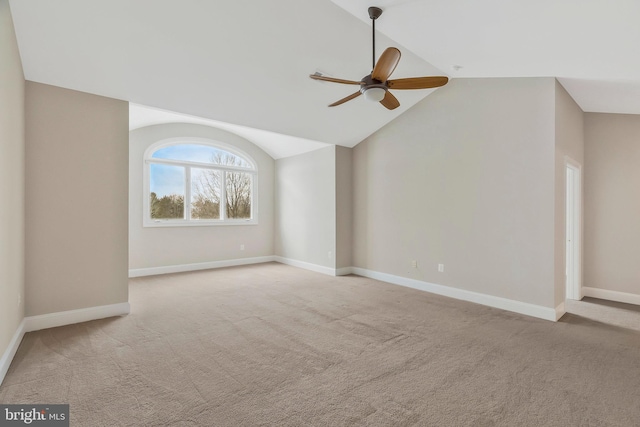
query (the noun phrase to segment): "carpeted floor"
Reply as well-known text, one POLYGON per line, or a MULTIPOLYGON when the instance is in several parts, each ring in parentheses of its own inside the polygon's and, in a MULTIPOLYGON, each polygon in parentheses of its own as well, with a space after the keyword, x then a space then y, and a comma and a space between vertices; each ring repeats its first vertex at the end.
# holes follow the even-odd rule
POLYGON ((70 403, 71 426, 458 426, 640 426, 640 331, 569 314, 554 323, 354 276, 335 278, 279 264, 269 264, 133 279, 130 288, 131 315, 40 331, 27 334, 0 389, 0 403, 70 403))

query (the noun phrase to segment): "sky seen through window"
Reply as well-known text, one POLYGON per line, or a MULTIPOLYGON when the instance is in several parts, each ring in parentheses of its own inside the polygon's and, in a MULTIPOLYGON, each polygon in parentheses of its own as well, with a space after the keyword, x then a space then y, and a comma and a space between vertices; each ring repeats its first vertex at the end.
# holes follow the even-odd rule
MULTIPOLYGON (((177 144, 158 149, 152 154, 152 158, 215 164, 215 160, 216 154, 223 154, 231 155, 228 151, 222 150, 211 146, 198 144, 177 144)), ((150 176, 150 191, 156 194, 158 198, 173 194, 184 195, 184 191, 185 177, 184 168, 177 166, 151 163, 150 166, 151 171, 150 176)), ((236 164, 241 167, 251 168, 251 165, 239 157, 235 157, 240 161, 236 164)))

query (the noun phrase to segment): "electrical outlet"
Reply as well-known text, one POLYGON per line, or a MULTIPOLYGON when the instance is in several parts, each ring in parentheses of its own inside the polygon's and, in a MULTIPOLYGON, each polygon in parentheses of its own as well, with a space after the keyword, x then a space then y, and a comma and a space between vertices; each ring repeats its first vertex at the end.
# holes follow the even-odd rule
POLYGON ((332 251, 328 251, 328 258, 331 259, 332 255, 332 251))
POLYGON ((417 260, 411 260, 411 265, 413 268, 417 268, 417 260))
POLYGON ((438 264, 438 271, 440 272, 444 272, 444 264, 438 264))
POLYGON ((241 243, 240 248, 241 251, 245 249, 245 245, 243 243, 242 245, 241 243))

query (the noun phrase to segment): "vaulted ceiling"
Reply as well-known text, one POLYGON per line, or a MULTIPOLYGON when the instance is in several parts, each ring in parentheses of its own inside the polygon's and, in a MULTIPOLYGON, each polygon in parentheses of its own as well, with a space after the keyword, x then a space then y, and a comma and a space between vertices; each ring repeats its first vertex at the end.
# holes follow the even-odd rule
MULTIPOLYGON (((174 0, 10 0, 26 79, 120 99, 147 106, 235 125, 289 136, 288 144, 319 142, 353 146, 429 94, 431 90, 395 91, 402 106, 392 112, 361 97, 333 109, 326 105, 353 92, 355 87, 309 80, 308 75, 318 71, 331 76, 357 80, 371 71, 371 29, 367 14, 368 0, 272 0, 268 1, 174 0)), ((635 45, 640 38, 640 2, 633 0, 541 0, 536 2, 512 0, 378 0, 376 5, 386 10, 377 23, 378 54, 389 45, 399 46, 403 56, 393 78, 443 74, 452 77, 506 77, 557 76, 584 111, 640 114, 640 58, 635 53, 635 45)))
MULTIPOLYGON (((375 25, 378 29, 452 77, 556 77, 585 112, 598 112, 640 114, 640 57, 636 52, 640 36, 640 2, 633 0, 541 0, 533 1, 511 0, 377 0, 378 5, 386 9, 384 17, 375 25)), ((334 0, 339 5, 366 22, 367 0, 334 0)))
MULTIPOLYGON (((332 84, 311 80, 308 76, 318 70, 329 75, 358 80, 371 71, 371 27, 328 0, 211 1, 195 0, 120 0, 98 1, 76 0, 12 0, 10 4, 13 16, 26 79, 129 101, 143 105, 321 142, 353 146, 427 95, 429 91, 416 91, 400 94, 401 107, 393 111, 361 98, 339 107, 327 108, 328 104, 353 92, 358 87, 332 84)), ((406 49, 394 77, 438 73, 436 69, 406 49)), ((392 44, 388 38, 380 36, 377 41, 381 49, 392 44)))

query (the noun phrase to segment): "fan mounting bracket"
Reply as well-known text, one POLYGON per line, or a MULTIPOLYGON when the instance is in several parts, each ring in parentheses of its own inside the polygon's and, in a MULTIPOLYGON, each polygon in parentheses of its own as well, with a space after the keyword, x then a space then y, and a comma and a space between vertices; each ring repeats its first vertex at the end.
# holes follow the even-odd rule
POLYGON ((368 11, 370 19, 375 20, 381 15, 383 11, 381 8, 372 6, 368 8, 368 11))

